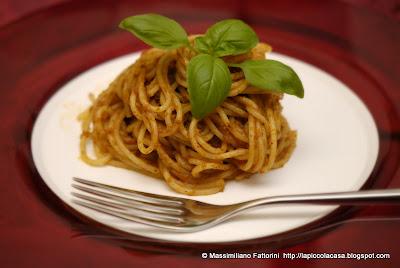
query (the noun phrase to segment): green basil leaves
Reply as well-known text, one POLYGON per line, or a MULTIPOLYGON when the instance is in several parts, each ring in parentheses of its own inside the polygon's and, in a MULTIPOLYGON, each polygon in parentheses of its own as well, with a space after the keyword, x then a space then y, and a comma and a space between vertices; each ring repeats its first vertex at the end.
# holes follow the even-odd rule
MULTIPOLYGON (((223 102, 228 95, 232 84, 230 72, 228 66, 220 57, 246 53, 256 46, 259 40, 255 32, 241 20, 233 19, 223 20, 211 26, 203 36, 196 37, 192 46, 184 29, 176 21, 157 14, 144 14, 126 18, 120 23, 120 27, 130 32, 150 46, 163 49, 174 49, 185 46, 199 54, 189 61, 187 73, 188 88, 193 117, 200 119, 204 118, 223 102)), ((246 80, 252 85, 261 89, 287 93, 302 98, 304 94, 303 86, 297 74, 288 66, 275 60, 248 60, 238 64, 230 64, 231 67, 238 67, 243 70, 246 80)))
POLYGON ((221 104, 228 95, 231 87, 231 76, 227 65, 222 59, 206 54, 200 54, 191 59, 188 66, 188 87, 193 116, 197 118, 203 118, 221 104))
POLYGON ((252 85, 261 89, 287 93, 302 98, 304 97, 304 90, 301 81, 297 75, 292 68, 280 62, 273 60, 248 60, 234 66, 240 67, 243 71, 245 75, 246 80, 252 85))
POLYGON ((230 55, 236 55, 245 53, 249 51, 256 46, 259 41, 257 36, 255 32, 246 24, 240 20, 234 19, 227 19, 219 22, 210 27, 207 31, 204 37, 198 37, 199 41, 195 42, 195 48, 198 48, 200 52, 207 53, 203 49, 205 46, 202 45, 207 45, 208 54, 209 53, 217 57, 220 57, 230 55))
POLYGON ((119 27, 129 31, 147 44, 154 47, 164 49, 172 49, 180 47, 189 44, 187 34, 180 24, 173 20, 163 16, 155 14, 145 14, 143 15, 133 16, 126 18, 120 23, 119 27))

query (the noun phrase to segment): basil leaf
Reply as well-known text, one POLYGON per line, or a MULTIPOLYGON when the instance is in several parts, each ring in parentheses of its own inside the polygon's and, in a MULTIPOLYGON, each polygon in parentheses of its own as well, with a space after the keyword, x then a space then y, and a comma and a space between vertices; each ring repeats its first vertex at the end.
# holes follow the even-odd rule
POLYGON ((261 89, 271 90, 273 91, 282 92, 296 96, 302 98, 304 97, 304 91, 302 83, 298 76, 292 68, 278 61, 272 60, 248 60, 234 66, 242 68, 245 75, 246 80, 252 85, 261 89))
POLYGON ((156 14, 146 14, 142 15, 132 16, 124 19, 119 25, 120 28, 127 30, 143 41, 147 44, 154 47, 164 49, 172 49, 180 47, 189 43, 187 34, 183 28, 175 21, 164 16, 156 14))
POLYGON ((188 67, 188 88, 191 106, 192 108, 192 115, 196 118, 201 119, 203 118, 221 104, 228 95, 230 90, 232 81, 228 67, 224 61, 220 59, 207 54, 199 54, 190 60, 188 67))
POLYGON ((202 53, 211 54, 213 49, 212 48, 210 41, 210 39, 208 39, 202 36, 198 37, 196 37, 194 41, 194 46, 196 50, 200 53, 202 53))
POLYGON ((256 46, 259 41, 257 36, 255 32, 246 24, 243 21, 235 19, 227 19, 219 22, 210 27, 205 34, 205 38, 208 39, 212 47, 212 54, 219 57, 230 55, 235 55, 245 53, 249 51, 256 46))

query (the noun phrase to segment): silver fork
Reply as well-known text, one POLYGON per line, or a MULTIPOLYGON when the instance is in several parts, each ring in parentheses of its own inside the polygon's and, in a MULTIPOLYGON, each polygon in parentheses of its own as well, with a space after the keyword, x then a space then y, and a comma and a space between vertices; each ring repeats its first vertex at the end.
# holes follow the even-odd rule
POLYGON ((73 189, 72 194, 75 198, 72 201, 77 204, 100 212, 128 220, 156 227, 170 230, 178 232, 195 232, 209 228, 251 209, 263 206, 277 204, 303 204, 326 205, 365 205, 391 203, 400 205, 400 189, 368 190, 364 190, 348 192, 342 192, 277 196, 262 198, 244 202, 228 205, 215 205, 184 198, 175 197, 141 192, 117 187, 95 182, 80 178, 74 177, 72 185, 73 189))

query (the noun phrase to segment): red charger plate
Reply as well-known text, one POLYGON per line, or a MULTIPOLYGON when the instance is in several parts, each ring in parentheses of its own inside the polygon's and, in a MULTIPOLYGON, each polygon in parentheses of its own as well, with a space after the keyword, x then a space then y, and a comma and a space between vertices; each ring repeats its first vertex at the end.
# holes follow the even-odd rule
POLYGON ((244 20, 256 30, 261 40, 269 42, 276 51, 303 60, 323 69, 348 85, 365 103, 373 115, 379 130, 380 146, 378 161, 364 188, 381 188, 400 187, 400 55, 400 24, 396 20, 376 14, 370 10, 346 4, 340 1, 264 1, 260 0, 238 1, 171 1, 151 0, 134 1, 74 1, 58 5, 27 16, 0 29, 0 78, 1 91, 0 120, 2 128, 0 139, 1 194, 0 199, 0 261, 3 267, 64 267, 79 266, 114 267, 138 265, 182 267, 207 265, 211 267, 238 266, 255 267, 300 265, 304 267, 325 267, 329 265, 344 267, 399 267, 400 206, 387 206, 356 208, 343 208, 316 222, 280 235, 242 242, 213 244, 168 243, 118 232, 93 222, 66 207, 46 186, 35 169, 30 150, 30 135, 35 118, 47 99, 63 84, 81 72, 106 60, 145 48, 144 44, 116 27, 121 19, 130 15, 148 12, 160 13, 178 20, 191 33, 200 33, 217 20, 234 17, 244 20), (334 253, 390 253, 390 259, 381 260, 327 259, 323 260, 289 259, 255 259, 201 260, 201 252, 268 252, 272 251, 282 253, 334 253))

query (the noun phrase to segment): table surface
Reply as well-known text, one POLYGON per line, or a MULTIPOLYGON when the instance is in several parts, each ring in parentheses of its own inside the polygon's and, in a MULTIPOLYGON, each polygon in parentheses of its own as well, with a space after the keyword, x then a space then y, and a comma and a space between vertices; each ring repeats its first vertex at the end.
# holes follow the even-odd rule
MULTIPOLYGON (((0 26, 1 26, 16 20, 26 15, 34 12, 40 9, 42 9, 61 3, 70 1, 72 0, 2 0, 0 3, 0 26)), ((342 0, 342 1, 350 3, 354 5, 363 6, 374 11, 396 19, 400 19, 400 0, 342 0)))

